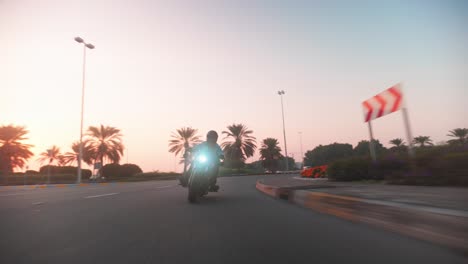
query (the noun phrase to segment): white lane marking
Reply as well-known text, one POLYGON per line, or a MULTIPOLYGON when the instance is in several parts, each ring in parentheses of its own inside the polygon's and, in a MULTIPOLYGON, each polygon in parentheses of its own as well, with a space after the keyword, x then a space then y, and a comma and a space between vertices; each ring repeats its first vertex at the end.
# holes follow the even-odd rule
POLYGON ((175 186, 176 185, 168 185, 164 186, 160 186, 154 188, 159 189, 167 188, 175 186))
POLYGON ((21 195, 25 193, 11 193, 13 194, 8 194, 0 195, 0 197, 12 196, 21 195))
POLYGON ((32 203, 32 205, 41 205, 45 203, 43 202, 34 202, 36 203, 32 203))
POLYGON ((85 199, 95 198, 109 196, 120 194, 118 193, 107 193, 109 194, 103 194, 99 195, 87 196, 83 198, 85 199))

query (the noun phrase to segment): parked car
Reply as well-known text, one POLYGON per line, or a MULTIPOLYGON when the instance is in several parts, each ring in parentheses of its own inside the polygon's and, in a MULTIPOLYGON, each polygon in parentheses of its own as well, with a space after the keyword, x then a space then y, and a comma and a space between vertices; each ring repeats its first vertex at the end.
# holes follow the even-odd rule
POLYGON ((327 165, 323 165, 321 166, 314 166, 316 167, 304 166, 304 167, 301 172, 301 176, 303 177, 312 178, 317 178, 326 177, 326 175, 327 165))

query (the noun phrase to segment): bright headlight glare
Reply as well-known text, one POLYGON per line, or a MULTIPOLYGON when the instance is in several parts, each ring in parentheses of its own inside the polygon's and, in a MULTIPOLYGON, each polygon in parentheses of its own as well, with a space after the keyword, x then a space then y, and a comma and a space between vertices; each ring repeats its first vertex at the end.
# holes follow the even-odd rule
POLYGON ((202 155, 201 154, 198 158, 198 161, 202 163, 206 162, 207 160, 206 156, 202 155))

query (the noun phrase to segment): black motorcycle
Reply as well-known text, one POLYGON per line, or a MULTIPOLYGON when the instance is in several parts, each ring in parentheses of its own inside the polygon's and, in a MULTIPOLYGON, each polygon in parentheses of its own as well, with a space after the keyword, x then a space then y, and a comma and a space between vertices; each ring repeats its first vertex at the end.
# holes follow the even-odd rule
POLYGON ((196 202, 198 198, 207 195, 210 190, 210 179, 214 176, 213 174, 216 164, 219 160, 204 154, 200 152, 200 154, 195 155, 192 165, 191 171, 188 180, 188 200, 192 203, 196 202))

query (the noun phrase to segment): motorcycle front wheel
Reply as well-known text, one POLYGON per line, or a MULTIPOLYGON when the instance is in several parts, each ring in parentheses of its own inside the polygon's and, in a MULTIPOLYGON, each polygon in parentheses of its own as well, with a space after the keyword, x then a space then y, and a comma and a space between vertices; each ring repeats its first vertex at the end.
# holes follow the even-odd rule
POLYGON ((198 192, 196 187, 198 186, 192 181, 190 181, 188 187, 188 201, 191 203, 195 203, 197 200, 198 192))

